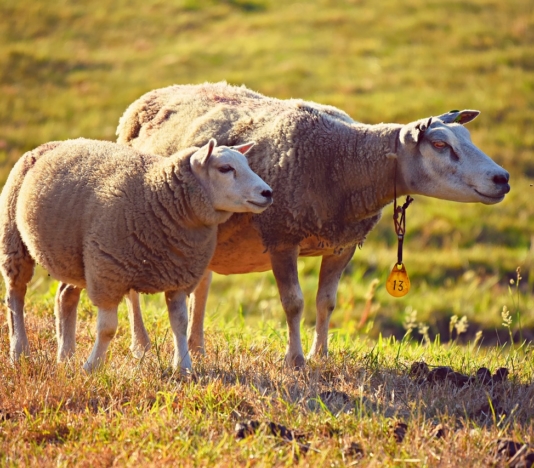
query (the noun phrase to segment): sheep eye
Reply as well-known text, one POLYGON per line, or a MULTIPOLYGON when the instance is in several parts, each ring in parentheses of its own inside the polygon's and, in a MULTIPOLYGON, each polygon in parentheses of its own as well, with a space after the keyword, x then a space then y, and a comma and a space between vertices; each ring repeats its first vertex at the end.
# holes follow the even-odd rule
POLYGON ((436 141, 432 142, 432 144, 435 148, 440 149, 442 149, 446 147, 447 145, 445 142, 441 141, 436 141))
POLYGON ((228 165, 225 165, 218 168, 219 172, 223 173, 227 173, 235 170, 232 166, 228 165))

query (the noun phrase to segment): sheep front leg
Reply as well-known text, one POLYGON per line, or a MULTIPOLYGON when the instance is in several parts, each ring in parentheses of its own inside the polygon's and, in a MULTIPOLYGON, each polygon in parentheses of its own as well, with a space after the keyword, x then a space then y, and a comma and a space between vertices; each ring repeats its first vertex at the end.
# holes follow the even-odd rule
POLYGON ((167 291, 165 294, 171 327, 174 335, 175 353, 174 352, 173 367, 176 369, 180 368, 183 372, 192 370, 192 365, 190 356, 188 350, 187 338, 188 316, 186 301, 186 293, 182 291, 167 291))
POLYGON ((140 360, 151 347, 151 342, 144 324, 141 312, 139 294, 135 290, 130 290, 128 294, 125 298, 128 311, 128 315, 131 332, 131 342, 130 349, 134 357, 140 360))
POLYGON ((110 343, 116 332, 118 326, 117 303, 117 306, 108 309, 98 308, 97 324, 97 335, 95 344, 91 353, 87 361, 83 367, 87 372, 91 372, 102 366, 105 360, 106 353, 110 343))
POLYGON ((208 294, 212 278, 212 272, 206 269, 199 283, 189 298, 189 303, 188 307, 189 311, 188 346, 191 353, 198 354, 205 354, 203 325, 205 316, 205 312, 208 294))
POLYGON ((10 341, 10 357, 13 362, 17 362, 22 354, 29 356, 29 344, 25 328, 24 317, 24 300, 27 288, 26 284, 11 285, 9 281, 5 281, 7 286, 6 291, 6 298, 5 302, 7 307, 7 316, 10 341))
POLYGON ((270 253, 273 274, 276 280, 283 308, 285 312, 288 326, 288 345, 285 358, 286 365, 297 369, 302 368, 305 364, 301 341, 300 330, 300 324, 302 317, 304 304, 303 297, 298 278, 297 262, 298 254, 298 246, 294 246, 289 248, 277 250, 270 253))
POLYGON ((336 305, 336 299, 339 282, 343 271, 354 254, 355 246, 346 249, 339 255, 334 254, 323 257, 321 265, 318 290, 316 300, 317 315, 314 339, 311 350, 308 356, 310 358, 316 356, 326 356, 328 353, 328 331, 330 318, 336 305))
POLYGON ((75 351, 75 344, 77 309, 81 292, 81 288, 64 283, 60 283, 56 293, 54 310, 56 318, 56 331, 58 346, 57 361, 61 362, 71 357, 75 351))

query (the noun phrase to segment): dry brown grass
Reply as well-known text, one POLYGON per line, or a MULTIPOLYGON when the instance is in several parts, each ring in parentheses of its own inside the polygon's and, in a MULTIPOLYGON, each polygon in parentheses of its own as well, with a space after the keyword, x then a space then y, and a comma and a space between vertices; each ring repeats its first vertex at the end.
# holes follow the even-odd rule
MULTIPOLYGON (((474 142, 511 172, 513 189, 505 202, 495 207, 456 204, 418 198, 408 218, 408 235, 405 245, 412 286, 410 295, 400 300, 388 297, 382 288, 396 254, 390 212, 386 214, 342 280, 333 320, 331 357, 295 374, 282 367, 285 327, 274 279, 270 274, 215 278, 208 306, 208 355, 195 363, 195 379, 178 379, 167 372, 172 347, 161 297, 143 308, 151 334, 160 344, 140 364, 130 357, 124 316, 107 369, 89 377, 79 370, 92 344, 94 315, 86 301, 81 304, 76 361, 59 367, 55 362, 54 322, 50 312, 54 292, 40 274, 28 303, 28 326, 34 357, 14 368, 8 363, 7 326, 0 320, 0 465, 25 466, 162 466, 294 465, 431 466, 486 466, 493 463, 494 441, 504 437, 533 443, 532 349, 476 348, 452 344, 424 346, 369 338, 400 331, 407 310, 419 310, 418 320, 430 327, 430 336, 442 331, 453 314, 468 317, 474 331, 500 329, 502 305, 512 310, 513 330, 533 326, 534 207, 532 203, 534 90, 534 12, 531 0, 407 1, 322 0, 305 2, 275 0, 83 1, 6 0, 0 3, 0 74, 0 180, 4 180, 21 153, 49 140, 84 137, 112 140, 119 117, 132 101, 152 89, 172 84, 227 80, 279 98, 298 97, 340 107, 362 122, 407 121, 460 107, 482 109, 483 115, 470 126, 474 142), (510 380, 494 387, 474 386, 467 388, 419 385, 407 375, 412 362, 423 360, 472 375, 480 366, 510 368, 510 380), (302 433, 312 448, 295 462, 297 444, 284 442, 264 429, 240 442, 234 438, 235 423, 249 419, 275 422, 302 433), (322 392, 333 392, 349 412, 324 409, 316 400, 322 392), (356 331, 369 286, 377 278, 380 282, 361 330, 356 331), (492 411, 480 412, 493 398, 508 415, 501 422, 492 411), (398 420, 408 424, 404 442, 396 442, 392 430, 398 420), (518 289, 508 287, 519 264, 525 278, 518 289), (432 436, 439 423, 447 430, 443 439, 432 436), (355 446, 357 442, 363 449, 364 459, 358 460, 355 446)), ((317 258, 298 262, 306 304, 304 327, 309 349, 318 271, 317 258)))
POLYGON ((533 444, 534 394, 531 347, 518 350, 495 348, 484 350, 466 346, 432 344, 425 346, 413 343, 383 340, 373 343, 363 335, 334 348, 330 358, 313 362, 301 373, 283 369, 281 331, 264 324, 255 329, 227 326, 209 334, 207 356, 195 361, 195 374, 186 378, 174 374, 166 367, 171 361, 172 344, 169 336, 161 335, 155 341, 155 346, 140 363, 129 356, 127 331, 121 328, 113 344, 110 362, 103 371, 87 376, 81 369, 82 359, 87 356, 92 342, 89 331, 94 327, 92 316, 80 321, 76 359, 64 365, 56 364, 52 316, 31 309, 27 319, 33 357, 14 367, 8 361, 7 329, 3 325, 0 344, 0 464, 18 466, 134 466, 226 466, 234 464, 249 466, 344 466, 359 462, 364 466, 397 466, 410 463, 422 466, 486 466, 497 461, 494 456, 496 439, 508 438, 533 444), (472 376, 478 367, 508 367, 512 375, 506 382, 486 386, 477 383, 460 389, 448 383, 436 385, 420 384, 409 375, 410 364, 417 360, 433 365, 447 365, 472 376), (243 440, 236 440, 234 432, 236 423, 250 420, 278 423, 303 435, 299 443, 274 436, 265 425, 243 440), (407 425, 403 442, 397 442, 394 429, 401 422, 407 425), (356 446, 363 448, 363 458, 357 454, 356 446), (308 453, 301 453, 309 443, 308 453))

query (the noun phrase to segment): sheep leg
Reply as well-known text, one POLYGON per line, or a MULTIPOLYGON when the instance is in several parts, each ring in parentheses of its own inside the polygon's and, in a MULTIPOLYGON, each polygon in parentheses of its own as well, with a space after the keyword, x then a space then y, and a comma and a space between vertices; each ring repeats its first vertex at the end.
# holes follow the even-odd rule
POLYGON ((212 278, 212 272, 206 269, 199 283, 189 298, 188 311, 189 309, 188 342, 188 346, 191 353, 200 354, 205 354, 204 339, 204 333, 203 326, 205 315, 206 304, 210 285, 212 278))
POLYGON ((328 353, 328 331, 330 318, 336 305, 336 299, 339 282, 343 271, 354 254, 355 246, 344 250, 339 256, 335 254, 322 257, 318 290, 316 300, 317 315, 316 320, 316 325, 313 343, 308 358, 316 356, 326 356, 328 353))
POLYGON ((173 362, 173 367, 176 369, 180 368, 183 371, 190 371, 192 367, 191 359, 188 350, 187 336, 188 320, 188 315, 186 301, 186 293, 182 291, 167 291, 165 294, 168 310, 171 327, 174 335, 174 340, 175 350, 173 362))
POLYGON ((130 349, 134 357, 140 360, 151 347, 151 342, 144 324, 141 312, 139 297, 139 293, 131 289, 125 298, 127 307, 131 333, 131 342, 130 349))
POLYGON ((298 254, 298 246, 287 248, 270 252, 272 270, 276 280, 283 308, 285 312, 288 326, 288 345, 285 358, 286 365, 297 369, 302 368, 305 364, 301 341, 300 330, 300 324, 302 317, 304 304, 303 297, 298 278, 297 262, 298 254))
POLYGON ((58 347, 57 361, 61 362, 71 357, 75 353, 76 338, 76 330, 77 308, 79 301, 81 292, 81 288, 61 282, 56 293, 54 310, 56 318, 56 331, 58 347))
POLYGON ((6 293, 7 316, 10 340, 10 357, 13 362, 17 362, 22 354, 29 356, 29 344, 25 328, 24 317, 24 299, 27 288, 26 284, 20 284, 14 285, 6 281, 7 288, 6 293))
POLYGON ((116 332, 118 326, 117 303, 117 306, 105 309, 101 308, 98 309, 97 324, 97 335, 95 344, 91 353, 87 361, 83 367, 86 372, 91 372, 102 366, 105 360, 105 356, 110 343, 116 332))

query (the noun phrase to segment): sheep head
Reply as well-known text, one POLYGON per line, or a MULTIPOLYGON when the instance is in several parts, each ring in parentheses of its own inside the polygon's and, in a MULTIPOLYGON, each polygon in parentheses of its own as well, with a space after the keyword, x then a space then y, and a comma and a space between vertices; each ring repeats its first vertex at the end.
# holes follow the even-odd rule
POLYGON ((440 116, 422 119, 402 126, 399 133, 399 147, 397 152, 399 164, 399 171, 408 193, 420 194, 458 202, 480 202, 486 204, 494 204, 502 201, 510 189, 508 172, 494 162, 472 143, 469 132, 463 125, 471 121, 479 115, 479 111, 471 110, 458 111, 454 110, 440 116))
POLYGON ((217 147, 215 139, 211 139, 206 145, 194 153, 191 157, 191 168, 195 176, 207 193, 215 209, 219 211, 232 212, 245 212, 260 213, 272 204, 272 190, 260 177, 251 170, 244 155, 254 146, 254 142, 232 147, 221 146, 217 147))

